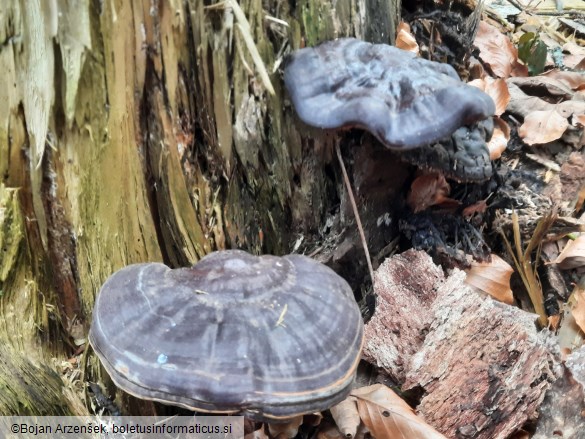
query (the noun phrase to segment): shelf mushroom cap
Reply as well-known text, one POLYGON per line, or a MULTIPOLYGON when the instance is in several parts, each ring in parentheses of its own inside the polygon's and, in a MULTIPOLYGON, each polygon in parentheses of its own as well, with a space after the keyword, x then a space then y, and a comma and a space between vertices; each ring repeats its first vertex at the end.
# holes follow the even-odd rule
POLYGON ((388 147, 394 149, 411 149, 435 142, 448 136, 460 127, 485 119, 495 113, 495 104, 489 96, 477 88, 463 83, 450 65, 417 58, 413 53, 383 44, 372 44, 352 38, 340 38, 315 47, 298 50, 289 56, 285 64, 284 81, 296 111, 302 121, 309 125, 329 129, 347 126, 359 126, 369 131, 388 147))
POLYGON ((103 285, 95 303, 89 340, 102 363, 116 385, 136 397, 184 407, 200 412, 239 413, 261 420, 278 420, 326 409, 345 398, 350 390, 360 357, 363 337, 363 321, 351 289, 346 281, 329 268, 307 257, 299 255, 256 257, 238 249, 210 253, 191 268, 171 269, 159 262, 130 265, 113 274, 103 285))

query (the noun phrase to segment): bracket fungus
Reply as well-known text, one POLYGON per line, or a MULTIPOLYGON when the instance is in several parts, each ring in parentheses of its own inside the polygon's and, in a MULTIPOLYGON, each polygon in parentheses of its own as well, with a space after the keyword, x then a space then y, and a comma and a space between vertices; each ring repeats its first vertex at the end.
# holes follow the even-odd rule
POLYGON ((372 44, 352 38, 340 38, 315 47, 298 50, 289 56, 285 66, 284 81, 297 113, 303 122, 321 128, 337 128, 347 126, 359 126, 369 131, 389 148, 402 150, 415 148, 438 141, 450 135, 461 126, 469 125, 492 116, 495 112, 494 101, 486 94, 477 88, 463 83, 450 65, 417 58, 413 53, 383 44, 372 44))
POLYGON ((147 263, 131 265, 116 272, 105 282, 96 300, 89 340, 102 363, 116 385, 125 391, 143 399, 154 400, 203 412, 243 414, 259 420, 282 420, 301 414, 324 410, 343 399, 350 390, 361 354, 363 327, 361 315, 349 285, 331 269, 307 257, 299 255, 256 257, 238 249, 210 253, 191 268, 171 269, 161 263, 147 263))

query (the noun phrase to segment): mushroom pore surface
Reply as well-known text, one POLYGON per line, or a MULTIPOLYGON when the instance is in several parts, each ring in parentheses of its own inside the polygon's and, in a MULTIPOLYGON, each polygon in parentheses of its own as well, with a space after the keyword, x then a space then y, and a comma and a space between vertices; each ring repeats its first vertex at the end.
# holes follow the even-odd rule
POLYGON ((171 269, 160 263, 135 264, 119 270, 105 282, 96 300, 89 339, 102 363, 117 386, 140 398, 154 400, 203 412, 241 413, 260 420, 275 420, 326 409, 343 399, 349 392, 360 356, 363 330, 361 315, 349 285, 331 269, 309 258, 300 255, 256 257, 238 249, 211 253, 191 268, 171 269))
POLYGON ((450 135, 461 126, 473 124, 494 114, 495 108, 493 100, 481 90, 463 83, 451 66, 418 58, 412 53, 385 44, 372 44, 351 38, 340 38, 315 47, 298 50, 289 56, 285 66, 284 81, 299 117, 307 124, 321 128, 336 128, 344 126, 360 126, 369 131, 388 147, 394 149, 410 149, 436 142, 450 135))

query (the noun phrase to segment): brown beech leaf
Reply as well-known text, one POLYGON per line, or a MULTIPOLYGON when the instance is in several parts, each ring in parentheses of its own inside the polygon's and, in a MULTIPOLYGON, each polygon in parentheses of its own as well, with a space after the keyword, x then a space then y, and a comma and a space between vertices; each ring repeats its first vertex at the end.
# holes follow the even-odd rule
POLYGON ((556 315, 549 316, 548 319, 548 323, 547 328, 551 331, 557 333, 555 332, 559 329, 561 322, 561 314, 554 314, 556 315))
POLYGON ((576 323, 583 332, 585 332, 585 290, 581 288, 576 287, 572 295, 571 301, 573 305, 571 309, 572 316, 574 317, 576 323))
POLYGON ((317 439, 346 439, 344 436, 335 425, 326 425, 319 429, 319 431, 317 435, 317 439))
POLYGON ((559 268, 565 270, 585 266, 585 235, 580 235, 574 240, 569 240, 557 258, 550 263, 558 264, 559 268))
POLYGON ((410 27, 405 21, 401 21, 397 28, 396 47, 401 49, 412 52, 418 55, 419 53, 419 46, 411 32, 410 27))
POLYGON ((504 79, 487 77, 482 79, 476 79, 467 83, 479 88, 490 96, 493 100, 496 106, 495 116, 500 116, 505 112, 511 97, 508 88, 506 81, 504 79))
POLYGON ((303 415, 294 417, 284 423, 267 423, 269 431, 271 436, 280 439, 290 439, 294 438, 297 434, 299 428, 303 421, 303 415))
POLYGON ((557 69, 554 69, 542 74, 545 76, 553 78, 563 83, 569 87, 574 90, 585 90, 585 76, 578 72, 561 71, 557 69))
POLYGON ((356 397, 350 396, 338 404, 330 408, 331 414, 339 430, 343 433, 346 438, 354 438, 361 422, 357 407, 356 397))
POLYGON ((522 78, 509 78, 507 81, 508 84, 514 84, 530 94, 546 99, 551 102, 558 102, 572 99, 575 94, 571 87, 561 80, 551 76, 539 75, 534 77, 522 78))
POLYGON ((518 63, 518 54, 517 50, 511 42, 509 38, 496 28, 481 20, 474 44, 480 49, 480 57, 485 64, 489 66, 494 74, 500 78, 508 78, 518 63))
POLYGON ((508 145, 510 138, 510 128, 508 124, 503 120, 498 117, 493 117, 494 126, 494 130, 492 136, 490 140, 487 144, 490 155, 490 160, 496 160, 500 158, 502 154, 506 149, 508 145))
POLYGON ((579 191, 578 193, 577 200, 575 207, 575 211, 579 212, 582 208, 585 203, 585 187, 582 187, 579 191))
POLYGON ((268 435, 264 432, 263 423, 261 428, 245 435, 244 439, 270 439, 268 435))
POLYGON ((497 300, 504 303, 513 304, 514 300, 512 291, 510 287, 510 278, 513 272, 513 268, 505 261, 495 254, 491 254, 491 262, 484 262, 482 263, 472 262, 471 267, 466 270, 467 276, 465 282, 470 285, 488 294, 497 300))
POLYGON ((573 300, 573 295, 571 295, 569 299, 569 303, 563 304, 562 308, 563 316, 560 327, 557 333, 557 339, 558 341, 562 359, 565 360, 567 355, 570 354, 575 347, 582 346, 584 341, 584 333, 580 328, 575 319, 571 311, 571 307, 574 305, 573 300))
POLYGON ((414 180, 407 196, 407 205, 416 213, 422 211, 431 206, 444 203, 459 203, 447 197, 450 192, 450 187, 443 175, 438 173, 430 173, 421 175, 414 180))
POLYGON ((563 45, 562 49, 565 54, 563 58, 563 62, 566 67, 575 71, 584 70, 585 68, 585 47, 576 43, 571 40, 563 45))
POLYGON ((486 86, 485 91, 494 101, 496 105, 496 110, 495 115, 500 116, 506 111, 508 104, 511 98, 506 81, 504 79, 500 79, 486 78, 486 86))
POLYGON ((559 139, 565 131, 569 125, 567 119, 559 114, 555 109, 551 111, 534 111, 528 114, 518 132, 523 141, 528 145, 543 144, 559 139))
POLYGON ((389 388, 381 384, 376 384, 371 386, 355 389, 351 393, 357 400, 360 417, 374 438, 411 439, 446 439, 446 437, 438 432, 416 415, 413 409, 389 388))
POLYGON ((468 219, 472 217, 477 214, 482 214, 486 212, 488 206, 487 205, 487 201, 485 200, 480 200, 475 203, 464 208, 462 212, 462 216, 468 219))
POLYGON ((514 80, 508 80, 507 83, 511 98, 507 111, 511 113, 525 118, 531 113, 535 111, 556 111, 562 116, 568 118, 575 114, 585 114, 585 100, 581 100, 573 99, 558 103, 550 103, 538 97, 529 95, 516 84, 515 85, 514 80))

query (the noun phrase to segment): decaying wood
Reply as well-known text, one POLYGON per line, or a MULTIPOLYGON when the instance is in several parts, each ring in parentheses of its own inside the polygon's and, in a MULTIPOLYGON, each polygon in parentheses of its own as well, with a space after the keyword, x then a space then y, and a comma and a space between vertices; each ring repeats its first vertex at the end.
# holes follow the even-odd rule
POLYGON ((421 348, 426 333, 433 317, 431 307, 436 297, 437 288, 444 279, 442 269, 434 264, 425 263, 423 271, 419 266, 426 261, 421 252, 409 251, 386 260, 375 272, 375 293, 377 297, 376 312, 365 328, 365 338, 364 355, 367 360, 384 369, 391 377, 399 382, 403 382, 409 370, 412 357, 421 348))
POLYGON ((68 402, 64 396, 64 386, 58 373, 48 364, 35 364, 35 355, 28 352, 20 352, 9 346, 0 346, 0 414, 11 413, 24 416, 31 415, 55 416, 72 415, 72 411, 68 406, 68 402))
POLYGON ((506 438, 529 420, 533 420, 548 388, 559 372, 558 363, 543 334, 539 334, 535 324, 536 316, 477 293, 464 284, 465 273, 456 271, 446 279, 426 254, 412 250, 388 260, 377 270, 378 306, 372 319, 366 326, 366 357, 381 364, 393 377, 404 378, 403 390, 417 390, 423 394, 417 410, 429 423, 448 437, 489 438, 506 438))
POLYGON ((544 401, 539 410, 539 418, 535 434, 531 439, 547 439, 557 437, 565 439, 581 439, 585 430, 585 394, 583 384, 583 376, 577 377, 578 373, 583 375, 585 366, 585 352, 582 348, 570 355, 577 362, 573 366, 567 361, 568 368, 558 380, 554 382, 551 388, 547 393, 544 401))
MULTIPOLYGON (((335 262, 354 269, 361 281, 365 267, 338 170, 331 167, 331 142, 349 137, 305 129, 298 121, 284 91, 280 71, 284 55, 294 49, 343 36, 354 36, 374 42, 392 43, 399 14, 399 1, 367 2, 363 0, 318 1, 242 0, 238 2, 245 19, 235 17, 229 2, 189 0, 90 2, 22 0, 7 2, 0 15, 0 70, 5 87, 0 87, 0 229, 0 343, 14 347, 7 355, 25 355, 33 367, 43 364, 58 373, 51 359, 65 360, 82 350, 94 300, 104 280, 118 268, 134 262, 163 261, 174 266, 191 264, 213 248, 242 248, 257 253, 288 253, 297 240, 299 253, 321 248, 320 259, 335 259, 321 242, 347 242, 349 250, 335 262), (266 91, 249 49, 253 41, 276 92, 272 96, 266 91)), ((379 208, 362 210, 367 238, 383 248, 375 218, 389 209, 370 196, 372 180, 352 169, 358 203, 379 208)), ((0 406, 0 414, 18 414, 18 406, 29 405, 25 390, 11 368, 0 366, 0 383, 20 383, 12 401, 0 406)), ((85 377, 105 383, 107 397, 116 390, 101 372, 97 360, 89 353, 85 377)), ((53 406, 68 406, 74 414, 86 414, 82 399, 70 405, 63 395, 53 406)), ((132 414, 151 414, 153 407, 134 403, 132 414)), ((376 140, 365 135, 362 151, 370 151, 376 140)), ((31 414, 45 413, 42 402, 31 414)), ((387 189, 379 189, 376 196, 387 197, 387 189)))
POLYGON ((572 377, 581 387, 583 392, 585 389, 585 347, 582 346, 574 351, 567 357, 566 362, 566 367, 571 371, 572 377))

